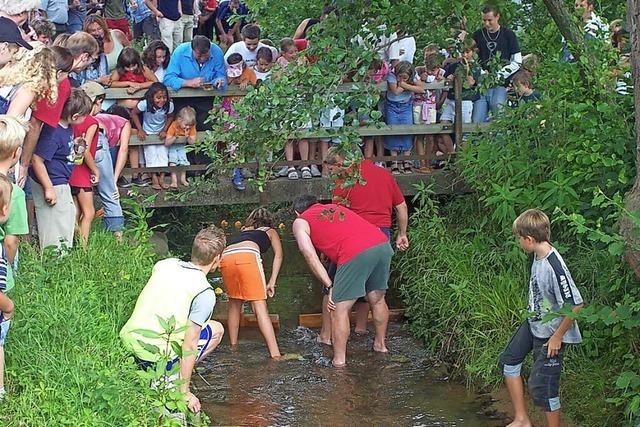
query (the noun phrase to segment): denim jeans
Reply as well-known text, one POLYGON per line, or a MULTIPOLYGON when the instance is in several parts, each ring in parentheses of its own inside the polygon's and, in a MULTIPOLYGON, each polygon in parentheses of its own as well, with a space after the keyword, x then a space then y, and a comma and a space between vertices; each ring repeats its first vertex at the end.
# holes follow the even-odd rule
POLYGON ((98 185, 98 193, 103 205, 104 211, 103 222, 106 229, 111 232, 120 231, 124 228, 124 219, 122 209, 119 200, 114 197, 114 194, 118 192, 117 186, 114 181, 114 170, 108 142, 102 133, 100 135, 99 147, 95 157, 95 162, 100 172, 100 179, 98 185))
POLYGON ((489 111, 494 115, 497 113, 501 105, 506 103, 507 99, 507 91, 506 87, 498 86, 488 90, 486 94, 480 96, 478 100, 474 102, 472 118, 472 123, 481 123, 489 121, 489 117, 488 115, 489 111))

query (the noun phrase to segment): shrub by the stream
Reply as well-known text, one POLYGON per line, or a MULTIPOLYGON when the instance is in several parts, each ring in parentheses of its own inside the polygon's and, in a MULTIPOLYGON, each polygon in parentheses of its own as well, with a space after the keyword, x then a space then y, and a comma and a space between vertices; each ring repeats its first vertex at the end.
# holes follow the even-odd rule
POLYGON ((110 234, 98 230, 92 234, 88 248, 74 248, 68 256, 60 258, 42 256, 28 246, 21 247, 19 280, 11 295, 16 305, 16 312, 6 345, 7 365, 5 382, 8 392, 0 407, 0 425, 7 426, 129 426, 154 424, 152 400, 119 340, 118 332, 130 314, 138 294, 146 282, 154 261, 153 255, 145 244, 118 244, 110 234))

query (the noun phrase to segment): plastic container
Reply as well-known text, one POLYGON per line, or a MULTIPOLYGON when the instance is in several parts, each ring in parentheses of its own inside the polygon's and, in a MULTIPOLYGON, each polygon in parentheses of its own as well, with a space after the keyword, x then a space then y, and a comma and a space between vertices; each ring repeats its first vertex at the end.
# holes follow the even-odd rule
POLYGON ((422 104, 415 104, 417 105, 413 105, 413 123, 416 124, 421 124, 423 123, 422 118, 422 104))
POLYGON ((465 124, 471 123, 472 119, 473 105, 473 101, 462 101, 462 119, 465 124))
POLYGON ((424 124, 435 124, 437 120, 437 111, 435 102, 429 101, 425 101, 422 106, 422 120, 424 124))

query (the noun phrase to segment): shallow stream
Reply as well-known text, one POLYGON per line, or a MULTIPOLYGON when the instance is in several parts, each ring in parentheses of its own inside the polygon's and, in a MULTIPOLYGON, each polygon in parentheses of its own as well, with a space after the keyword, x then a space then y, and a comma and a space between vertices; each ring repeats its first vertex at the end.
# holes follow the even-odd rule
MULTIPOLYGON (((214 425, 274 426, 487 426, 490 421, 479 414, 481 408, 474 395, 458 384, 445 381, 419 341, 411 337, 404 324, 390 324, 388 338, 389 355, 380 355, 371 351, 373 336, 351 337, 348 348, 348 366, 342 370, 330 367, 331 349, 315 342, 316 331, 298 326, 299 313, 320 313, 320 285, 313 281, 294 243, 290 240, 284 242, 285 260, 275 297, 269 301, 270 312, 279 314, 281 328, 277 336, 281 352, 300 355, 297 359, 275 362, 270 360, 258 329, 241 329, 238 351, 231 351, 226 338, 210 359, 198 367, 194 380, 196 392, 214 425)), ((400 307, 397 291, 392 289, 388 298, 390 307, 400 307)), ((269 271, 270 258, 264 263, 269 271)))

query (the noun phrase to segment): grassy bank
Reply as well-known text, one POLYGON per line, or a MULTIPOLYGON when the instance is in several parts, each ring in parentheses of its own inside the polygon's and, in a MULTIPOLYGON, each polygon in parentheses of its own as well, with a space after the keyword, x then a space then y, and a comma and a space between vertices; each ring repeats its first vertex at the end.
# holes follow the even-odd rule
POLYGON ((16 312, 6 345, 7 361, 6 396, 0 408, 0 426, 92 426, 105 425, 113 426, 152 425, 151 400, 144 393, 145 389, 118 337, 118 331, 130 314, 140 289, 144 286, 153 265, 153 255, 145 245, 129 245, 117 243, 110 234, 96 230, 87 249, 77 248, 64 258, 44 257, 27 246, 21 247, 21 260, 19 280, 11 295, 16 305, 16 312))
MULTIPOLYGON (((427 199, 422 200, 426 204, 413 215, 410 237, 413 247, 403 256, 399 257, 395 270, 400 272, 403 297, 413 332, 438 356, 449 363, 452 373, 476 386, 497 386, 502 380, 496 361, 512 333, 525 316, 529 261, 513 239, 509 241, 492 238, 492 230, 472 195, 449 203, 440 211, 427 199)), ((617 385, 617 380, 625 368, 620 360, 632 357, 633 336, 606 324, 581 322, 585 342, 567 353, 561 395, 564 409, 579 426, 625 425, 624 408, 630 398, 617 385)), ((623 285, 635 283, 619 259, 585 244, 562 245, 557 243, 586 301, 590 304, 614 304, 621 295, 630 293, 623 285)))

